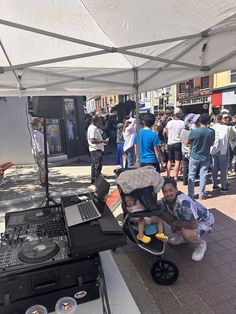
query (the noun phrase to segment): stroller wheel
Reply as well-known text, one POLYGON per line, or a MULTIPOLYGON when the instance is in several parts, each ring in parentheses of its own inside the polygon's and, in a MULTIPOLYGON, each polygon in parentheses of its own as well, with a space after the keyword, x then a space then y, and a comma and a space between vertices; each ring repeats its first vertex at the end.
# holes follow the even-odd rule
POLYGON ((178 278, 179 274, 179 271, 176 265, 170 261, 165 259, 161 259, 161 257, 158 261, 154 263, 151 269, 151 275, 153 279, 157 284, 164 285, 170 285, 174 283, 178 278))

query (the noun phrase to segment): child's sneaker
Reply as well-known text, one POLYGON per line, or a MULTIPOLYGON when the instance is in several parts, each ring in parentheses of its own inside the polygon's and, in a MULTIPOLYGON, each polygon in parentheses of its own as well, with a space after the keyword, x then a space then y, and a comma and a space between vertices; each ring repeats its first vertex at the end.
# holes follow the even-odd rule
POLYGON ((147 244, 151 242, 151 237, 144 235, 141 237, 139 237, 138 233, 137 235, 137 239, 145 244, 147 244))
POLYGON ((168 240, 168 236, 163 233, 156 233, 155 236, 155 238, 164 242, 167 242, 168 240))

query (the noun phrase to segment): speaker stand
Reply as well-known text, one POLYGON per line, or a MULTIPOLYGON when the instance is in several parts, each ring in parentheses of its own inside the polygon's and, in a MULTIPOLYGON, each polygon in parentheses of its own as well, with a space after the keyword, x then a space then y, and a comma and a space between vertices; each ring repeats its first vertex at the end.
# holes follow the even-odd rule
POLYGON ((47 137, 47 133, 46 122, 46 118, 43 118, 43 125, 44 143, 44 153, 45 171, 45 199, 40 205, 41 208, 44 204, 46 207, 49 206, 51 202, 52 203, 56 205, 60 205, 50 196, 49 188, 48 175, 48 160, 47 137))

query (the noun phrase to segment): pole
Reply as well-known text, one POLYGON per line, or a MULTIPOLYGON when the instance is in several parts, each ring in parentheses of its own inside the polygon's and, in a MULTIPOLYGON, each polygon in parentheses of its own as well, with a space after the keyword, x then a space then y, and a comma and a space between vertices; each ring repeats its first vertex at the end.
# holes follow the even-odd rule
POLYGON ((139 92, 138 75, 138 69, 136 68, 133 69, 134 77, 133 92, 136 105, 136 119, 137 137, 137 154, 136 158, 140 163, 140 144, 139 129, 139 101, 138 96, 139 92))
POLYGON ((43 122, 44 138, 44 152, 45 170, 45 191, 46 195, 45 198, 45 202, 46 206, 49 206, 50 196, 49 190, 48 173, 48 167, 47 146, 47 135, 46 122, 46 118, 43 118, 43 122))
POLYGON ((48 160, 47 137, 47 132, 46 123, 46 119, 44 116, 43 120, 43 124, 44 142, 44 153, 45 171, 45 201, 39 206, 41 207, 43 203, 47 208, 50 204, 50 202, 56 205, 57 205, 57 202, 52 199, 54 198, 50 197, 49 189, 48 174, 48 160))

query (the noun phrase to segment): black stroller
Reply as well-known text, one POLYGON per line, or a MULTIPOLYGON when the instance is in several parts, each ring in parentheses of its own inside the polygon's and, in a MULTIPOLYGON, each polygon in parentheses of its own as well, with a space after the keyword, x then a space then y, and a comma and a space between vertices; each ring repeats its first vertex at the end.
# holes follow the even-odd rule
MULTIPOLYGON (((174 283, 178 278, 179 272, 177 266, 172 262, 168 260, 161 257, 165 250, 165 243, 155 238, 154 235, 157 231, 155 225, 149 225, 145 230, 145 234, 151 237, 151 242, 147 244, 138 241, 137 236, 138 231, 137 226, 130 218, 157 216, 161 216, 161 211, 158 207, 157 201, 157 195, 154 191, 154 187, 150 186, 144 188, 132 190, 132 194, 135 198, 139 200, 146 210, 140 212, 132 213, 128 212, 124 198, 125 194, 119 184, 118 185, 119 192, 121 197, 123 213, 123 218, 124 218, 122 227, 124 231, 131 241, 135 243, 142 249, 152 254, 157 256, 157 261, 152 265, 151 270, 151 275, 153 279, 157 284, 164 285, 170 285, 174 283)), ((118 169, 114 171, 118 177, 125 169, 118 169)))

